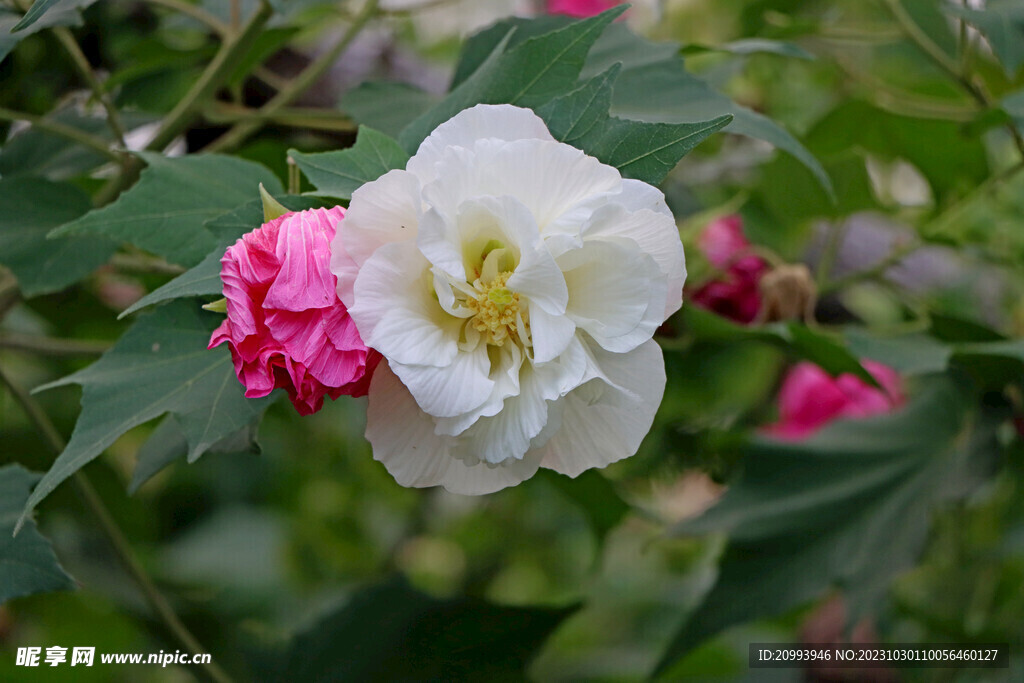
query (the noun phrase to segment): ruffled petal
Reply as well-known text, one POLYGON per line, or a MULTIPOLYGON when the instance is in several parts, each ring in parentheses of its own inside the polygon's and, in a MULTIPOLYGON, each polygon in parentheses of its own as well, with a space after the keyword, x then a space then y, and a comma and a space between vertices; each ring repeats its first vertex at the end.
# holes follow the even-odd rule
POLYGON ((276 255, 281 268, 267 292, 264 307, 292 311, 303 311, 309 309, 331 307, 337 300, 335 277, 330 270, 330 243, 335 234, 335 225, 345 215, 341 206, 330 209, 315 209, 291 214, 280 224, 276 255))
POLYGON ((595 378, 566 395, 561 401, 561 428, 537 451, 542 457, 542 466, 573 477, 590 468, 602 467, 634 454, 650 428, 663 394, 666 380, 662 352, 656 342, 651 339, 628 353, 610 353, 593 344, 589 345, 589 352, 611 384, 595 378))
MULTIPOLYGON (((338 241, 343 247, 344 255, 359 267, 379 248, 385 244, 415 239, 421 215, 420 185, 414 175, 401 170, 392 170, 372 182, 364 184, 354 192, 344 221, 339 225, 332 250, 336 252, 338 241)), ((340 269, 346 265, 343 259, 332 263, 332 269, 340 269)))
POLYGON ((558 261, 564 272, 570 295, 567 314, 577 326, 585 330, 600 344, 610 351, 625 352, 651 338, 663 319, 666 284, 652 258, 627 242, 623 244, 618 238, 586 240, 581 249, 567 252, 559 257, 558 261))
POLYGON ((443 367, 452 363, 458 353, 458 340, 463 320, 447 315, 432 295, 433 277, 429 270, 429 263, 416 248, 412 241, 384 245, 362 266, 355 284, 355 303, 348 311, 366 344, 376 349, 394 362, 443 367))
POLYGON ((490 378, 490 361, 486 345, 480 344, 475 350, 459 352, 448 365, 442 367, 426 365, 414 365, 392 362, 392 370, 408 388, 421 408, 434 417, 453 417, 480 407, 489 398, 495 382, 490 378))
POLYGON ((491 105, 481 104, 463 111, 439 126, 421 143, 416 153, 407 163, 407 170, 418 177, 424 185, 437 177, 434 167, 442 158, 448 148, 472 148, 477 140, 491 138, 506 141, 525 139, 554 140, 544 122, 530 110, 508 105, 491 105))

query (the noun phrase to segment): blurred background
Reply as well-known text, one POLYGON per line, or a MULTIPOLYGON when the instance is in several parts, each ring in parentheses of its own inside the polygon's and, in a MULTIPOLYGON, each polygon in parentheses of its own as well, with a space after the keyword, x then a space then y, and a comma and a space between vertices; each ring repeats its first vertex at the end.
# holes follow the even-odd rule
MULTIPOLYGON (((795 319, 842 332, 853 351, 896 369, 899 384, 869 409, 841 409, 814 419, 807 434, 835 418, 885 414, 912 401, 936 344, 1009 340, 1024 335, 1024 183, 1018 127, 1024 127, 1023 3, 931 0, 636 0, 624 22, 648 40, 676 42, 689 73, 739 105, 774 121, 817 158, 834 187, 835 203, 814 173, 754 117, 744 132, 716 135, 684 159, 663 186, 687 247, 687 311, 661 329, 669 385, 654 428, 636 456, 573 482, 547 471, 512 489, 479 498, 400 488, 374 459, 363 437, 364 399, 341 398, 306 419, 278 400, 258 428, 258 449, 227 443, 193 463, 178 462, 127 494, 140 449, 173 448, 158 422, 131 430, 89 468, 89 475, 146 567, 217 662, 244 680, 272 677, 293 634, 307 632, 364 590, 400 575, 416 590, 438 599, 480 598, 505 606, 580 607, 539 640, 527 672, 533 680, 637 681, 647 677, 719 578, 727 543, 725 533, 666 534, 712 506, 758 452, 749 439, 789 419, 780 391, 795 364, 785 345, 749 331, 764 323, 795 319), (961 12, 1003 12, 1008 44, 997 43, 961 12), (699 311, 733 322, 724 333, 699 311), (944 57, 934 57, 908 22, 944 57)), ((805 599, 713 634, 671 665, 665 677, 713 681, 999 681, 1024 680, 1024 515, 1020 365, 974 372, 977 400, 998 415, 990 432, 997 464, 971 493, 923 509, 907 507, 854 534, 898 535, 896 528, 930 519, 919 557, 879 576, 877 589, 852 601, 840 582, 827 590, 809 589, 805 599), (1013 643, 1012 668, 999 670, 747 670, 748 642, 843 642, 860 641, 1013 643)), ((357 120, 392 134, 448 88, 464 38, 501 18, 568 11, 549 3, 515 0, 392 0, 291 110, 292 120, 274 120, 237 149, 287 179, 287 149, 314 151, 351 145, 357 120)), ((12 600, 0 609, 0 679, 25 680, 70 677, 70 669, 30 671, 13 665, 18 646, 86 644, 107 652, 153 652, 174 648, 70 486, 62 486, 40 507, 36 519, 79 589, 12 600)), ((169 2, 108 0, 78 4, 83 20, 72 30, 139 137, 182 97, 218 44, 213 31, 169 2)), ((116 313, 169 278, 124 258, 100 269, 78 286, 12 305, 0 325, 0 361, 20 386, 34 387, 84 367, 126 328, 116 313), (46 353, 18 348, 25 336, 79 340, 79 345, 46 353)), ((247 111, 259 106, 345 30, 358 6, 296 0, 267 33, 259 65, 177 143, 180 153, 200 150, 247 111)), ((101 129, 67 62, 41 33, 23 39, 0 65, 0 105, 101 129)), ((81 174, 97 163, 86 149, 47 146, 52 139, 9 122, 0 162, 3 177, 31 171, 95 190, 104 179, 81 174)), ((6 392, 0 395, 2 459, 44 472, 53 460, 19 407, 6 392)), ((800 588, 804 568, 857 564, 841 536, 820 538, 827 556, 806 552, 818 535, 790 535, 789 584, 800 588)), ((76 681, 191 681, 192 668, 124 667, 75 668, 76 681)), ((71 434, 81 391, 72 385, 36 396, 63 434, 71 434)), ((774 589, 753 573, 740 582, 752 603, 774 589)), ((205 0, 196 5, 220 21, 229 22, 229 2, 205 0)), ((657 109, 629 112, 629 102, 616 102, 623 114, 657 120, 657 109)), ((876 491, 856 502, 868 509, 889 500, 876 491)), ((875 431, 864 425, 859 437, 868 452, 875 431)), ((806 387, 811 405, 827 384, 806 387)))

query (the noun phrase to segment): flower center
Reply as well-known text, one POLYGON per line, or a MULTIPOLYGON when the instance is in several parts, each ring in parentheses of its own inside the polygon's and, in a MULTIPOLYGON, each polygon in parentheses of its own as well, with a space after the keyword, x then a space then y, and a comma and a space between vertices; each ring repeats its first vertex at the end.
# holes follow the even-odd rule
POLYGON ((486 343, 501 347, 510 334, 516 335, 516 317, 520 310, 520 295, 506 288, 506 282, 513 273, 509 270, 499 274, 489 282, 485 283, 478 278, 473 282, 473 288, 479 293, 477 297, 469 297, 466 303, 468 307, 474 314, 469 323, 483 336, 486 343))

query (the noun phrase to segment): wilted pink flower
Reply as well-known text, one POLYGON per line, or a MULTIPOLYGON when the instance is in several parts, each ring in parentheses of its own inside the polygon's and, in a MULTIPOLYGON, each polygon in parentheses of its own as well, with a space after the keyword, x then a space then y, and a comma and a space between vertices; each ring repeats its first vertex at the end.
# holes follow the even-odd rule
POLYGON ((892 368, 866 359, 862 365, 876 380, 882 389, 874 387, 852 374, 844 373, 834 378, 817 365, 809 362, 798 363, 787 374, 778 395, 779 421, 765 428, 765 432, 782 439, 797 440, 805 438, 821 427, 835 419, 844 418, 861 418, 889 412, 904 402, 901 378, 892 368))
POLYGON ((723 272, 721 276, 705 283, 694 292, 690 298, 698 306, 740 323, 749 323, 755 319, 761 306, 760 279, 769 268, 763 259, 750 252, 750 244, 743 233, 741 218, 735 214, 717 220, 708 225, 698 238, 697 245, 711 264, 723 272))
POLYGON ((330 271, 330 243, 345 212, 342 207, 288 213, 245 235, 229 248, 221 261, 221 273, 227 305, 227 318, 213 333, 209 348, 228 342, 238 378, 245 385, 247 398, 267 396, 274 388, 284 388, 300 415, 315 414, 323 405, 323 396, 365 395, 379 354, 366 348, 345 307, 336 295, 336 278, 330 271))
POLYGON ((576 17, 587 17, 596 15, 617 5, 621 4, 621 0, 547 0, 547 12, 550 14, 561 14, 576 17))

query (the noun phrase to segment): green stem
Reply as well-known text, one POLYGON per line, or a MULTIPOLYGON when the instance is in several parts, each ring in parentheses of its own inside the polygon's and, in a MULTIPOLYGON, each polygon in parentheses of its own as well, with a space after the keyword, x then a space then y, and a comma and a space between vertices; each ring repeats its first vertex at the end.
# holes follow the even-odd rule
POLYGON ((321 77, 347 48, 377 11, 379 0, 367 0, 365 4, 348 29, 334 45, 312 62, 260 109, 262 118, 258 120, 239 122, 203 150, 212 152, 235 148, 262 127, 265 121, 288 105, 321 77))
POLYGON ((189 2, 182 0, 145 0, 149 3, 167 8, 188 16, 202 23, 223 37, 231 34, 231 28, 217 17, 198 6, 189 2))
POLYGON ((9 332, 0 334, 0 349, 16 350, 51 356, 93 356, 103 354, 110 346, 109 342, 100 341, 65 339, 46 337, 9 332))
POLYGON ((160 258, 141 253, 119 254, 111 256, 110 264, 119 270, 131 272, 167 275, 179 275, 186 271, 183 267, 168 262, 160 258))
MULTIPOLYGON (((887 6, 907 37, 919 47, 938 67, 944 71, 969 95, 973 98, 982 110, 990 110, 994 104, 982 88, 971 79, 970 75, 962 72, 959 64, 942 50, 913 19, 905 9, 899 0, 885 0, 887 6)), ((1010 134, 1019 153, 1024 157, 1024 137, 1011 121, 1005 126, 1010 134)))
MULTIPOLYGON (((96 519, 125 569, 137 584, 154 611, 185 650, 194 653, 208 652, 180 620, 166 599, 148 576, 134 554, 129 542, 84 473, 80 470, 73 475, 74 484, 84 502, 96 519)), ((19 404, 54 453, 58 455, 64 451, 65 444, 59 432, 34 398, 13 382, 0 367, 0 384, 4 385, 19 404)), ((208 677, 218 683, 230 683, 231 679, 219 666, 212 662, 204 665, 208 677)))
POLYGON ((97 100, 103 107, 107 114, 107 122, 121 148, 126 149, 124 128, 119 113, 103 87, 71 32, 66 27, 55 27, 52 31, 70 57, 74 65, 86 82, 97 100))
POLYGON ((225 40, 221 48, 194 85, 178 104, 164 119, 156 135, 146 148, 152 151, 161 151, 192 123, 201 107, 217 93, 259 36, 272 11, 266 0, 262 0, 257 10, 239 32, 225 40))
POLYGON ((310 108, 291 108, 283 107, 274 112, 266 112, 262 109, 256 109, 223 103, 216 103, 204 112, 204 118, 213 123, 224 123, 231 124, 247 122, 271 123, 287 127, 306 128, 338 132, 355 132, 358 128, 352 119, 333 110, 310 108))
POLYGON ((23 112, 0 107, 0 120, 15 121, 27 121, 31 126, 78 143, 91 149, 117 163, 122 163, 122 156, 110 149, 107 141, 84 131, 51 119, 23 112))

